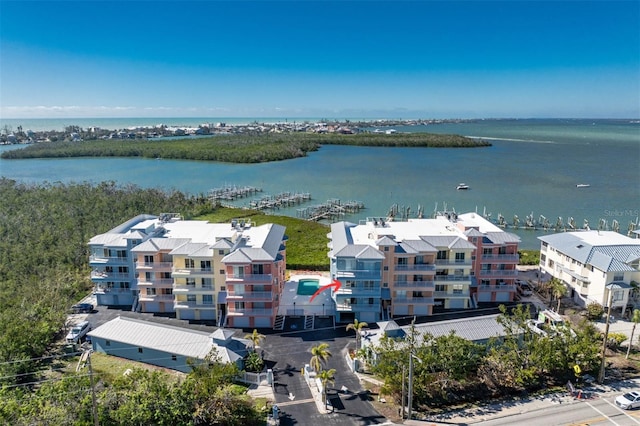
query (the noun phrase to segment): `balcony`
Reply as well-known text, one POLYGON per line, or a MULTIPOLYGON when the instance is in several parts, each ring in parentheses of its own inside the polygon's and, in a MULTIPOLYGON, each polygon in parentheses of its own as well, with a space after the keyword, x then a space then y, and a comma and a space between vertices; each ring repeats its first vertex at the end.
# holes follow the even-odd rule
POLYGON ((472 265, 472 261, 469 257, 469 259, 460 260, 442 259, 438 259, 435 261, 435 265, 438 266, 446 266, 467 267, 471 267, 472 265))
POLYGON ((174 300, 174 309, 178 310, 179 309, 193 309, 212 310, 216 310, 216 304, 212 303, 205 304, 197 302, 174 300))
POLYGON ((90 265, 118 264, 121 265, 128 264, 129 259, 125 257, 117 257, 97 255, 91 255, 89 259, 90 265))
POLYGON ((229 282, 237 281, 240 282, 260 282, 271 283, 273 280, 273 274, 226 274, 226 281, 229 282))
POLYGON ((174 283, 172 279, 155 279, 149 280, 142 278, 138 280, 138 286, 146 287, 167 288, 172 288, 174 283))
POLYGON ((92 270, 90 276, 91 280, 95 281, 106 280, 129 280, 133 278, 133 275, 129 273, 113 272, 102 271, 96 270, 92 270))
POLYGON ((375 279, 379 280, 381 277, 381 270, 356 269, 344 269, 342 270, 336 270, 335 274, 337 278, 338 277, 360 279, 375 279))
POLYGON ((398 289, 414 289, 425 290, 430 291, 435 289, 435 284, 433 280, 426 280, 424 281, 397 281, 393 283, 392 287, 398 289))
POLYGON ((129 288, 112 288, 96 287, 94 291, 94 293, 105 294, 132 294, 132 290, 129 288))
POLYGON ((228 316, 273 316, 275 311, 274 308, 247 308, 245 309, 234 309, 228 311, 228 316))
POLYGON ((262 291, 251 292, 251 291, 240 293, 233 291, 227 291, 227 300, 248 301, 257 301, 261 300, 270 301, 274 300, 274 293, 270 292, 262 291))
POLYGON ((135 262, 135 266, 137 270, 142 270, 147 271, 151 270, 158 271, 164 271, 168 272, 171 271, 173 264, 172 262, 135 262))
POLYGON ((172 269, 172 277, 188 277, 205 276, 209 276, 213 275, 213 271, 211 267, 205 268, 197 268, 175 267, 175 265, 172 269))
POLYGON ((407 297, 392 297, 392 304, 423 304, 434 305, 434 297, 415 297, 411 298, 407 297))
POLYGON ((519 262, 519 254, 483 254, 481 257, 481 261, 484 263, 494 262, 519 262))
POLYGON ((198 287, 194 285, 180 285, 174 283, 173 288, 174 293, 189 294, 208 294, 213 293, 215 289, 213 286, 203 287, 198 287))
POLYGON ((473 278, 469 275, 435 275, 434 280, 436 282, 452 282, 469 281, 473 278))
POLYGON ((341 303, 336 305, 336 310, 339 312, 377 312, 381 310, 380 304, 355 304, 341 303))
POLYGON ((437 291, 433 292, 434 298, 450 298, 448 299, 455 298, 467 298, 471 295, 468 289, 461 291, 460 290, 451 292, 445 291, 437 291))
POLYGON ((381 289, 379 287, 375 288, 351 287, 342 287, 334 294, 343 295, 350 295, 362 297, 380 297, 381 293, 381 289))
POLYGON ((402 264, 395 264, 394 267, 395 271, 399 273, 410 272, 424 272, 435 271, 437 265, 433 264, 412 264, 408 265, 402 264))
POLYGON ((141 294, 139 296, 139 300, 141 301, 156 302, 173 302, 175 298, 172 294, 168 295, 164 294, 154 295, 141 294))
POLYGON ((479 276, 482 277, 513 277, 517 275, 518 275, 518 271, 514 269, 506 270, 494 269, 490 269, 492 270, 482 270, 479 272, 479 276))

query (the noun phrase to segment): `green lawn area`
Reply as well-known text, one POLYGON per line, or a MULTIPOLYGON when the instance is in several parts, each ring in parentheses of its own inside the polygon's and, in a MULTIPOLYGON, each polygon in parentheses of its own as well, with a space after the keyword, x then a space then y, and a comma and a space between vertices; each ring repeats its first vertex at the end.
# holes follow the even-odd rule
POLYGON ((303 220, 286 216, 269 215, 253 210, 224 208, 220 207, 213 213, 194 218, 198 220, 207 220, 213 223, 226 223, 235 218, 250 219, 256 226, 268 223, 275 223, 286 227, 285 233, 289 238, 287 242, 287 268, 301 270, 329 270, 328 250, 327 245, 328 241, 327 234, 330 230, 329 226, 315 222, 303 220))

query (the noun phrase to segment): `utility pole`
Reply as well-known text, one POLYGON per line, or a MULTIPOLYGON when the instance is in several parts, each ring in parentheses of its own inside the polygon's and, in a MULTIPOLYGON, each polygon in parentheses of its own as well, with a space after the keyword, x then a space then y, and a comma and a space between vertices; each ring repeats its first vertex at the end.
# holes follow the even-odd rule
POLYGON ((598 379, 598 383, 603 384, 605 377, 605 357, 609 331, 610 321, 612 306, 613 294, 613 290, 612 286, 607 286, 609 293, 609 300, 608 304, 606 321, 605 330, 601 355, 601 362, 599 374, 598 379))
POLYGON ((414 328, 415 322, 415 315, 411 324, 411 338, 410 342, 409 365, 408 388, 408 417, 409 421, 412 417, 413 388, 412 386, 413 380, 413 365, 415 332, 414 328))
POLYGON ((402 370, 402 384, 401 405, 401 419, 404 420, 405 399, 405 366, 403 363, 402 370))
POLYGON ((93 374, 91 360, 91 355, 92 349, 88 349, 87 362, 89 371, 90 383, 92 395, 92 408, 94 420, 94 425, 99 426, 98 416, 97 409, 97 404, 95 390, 93 374))

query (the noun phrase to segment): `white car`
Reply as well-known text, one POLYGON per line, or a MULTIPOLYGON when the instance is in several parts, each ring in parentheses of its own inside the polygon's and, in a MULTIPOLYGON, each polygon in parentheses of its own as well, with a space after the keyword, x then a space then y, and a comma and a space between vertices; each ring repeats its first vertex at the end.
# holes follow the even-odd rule
POLYGON ((91 324, 87 321, 83 321, 76 325, 74 325, 67 335, 66 338, 67 343, 71 343, 72 344, 76 343, 80 343, 83 337, 85 337, 89 330, 91 330, 91 324))
POLYGON ((632 391, 619 396, 615 400, 616 405, 623 409, 630 409, 640 407, 640 392, 632 391))

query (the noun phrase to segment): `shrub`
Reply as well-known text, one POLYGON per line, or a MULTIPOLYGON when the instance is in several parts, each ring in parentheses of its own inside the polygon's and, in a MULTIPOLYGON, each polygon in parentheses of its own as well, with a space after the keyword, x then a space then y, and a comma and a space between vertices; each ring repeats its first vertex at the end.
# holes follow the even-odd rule
POLYGON ((593 321, 601 319, 604 313, 604 307, 600 304, 596 302, 591 302, 587 307, 587 315, 588 319, 593 321))

